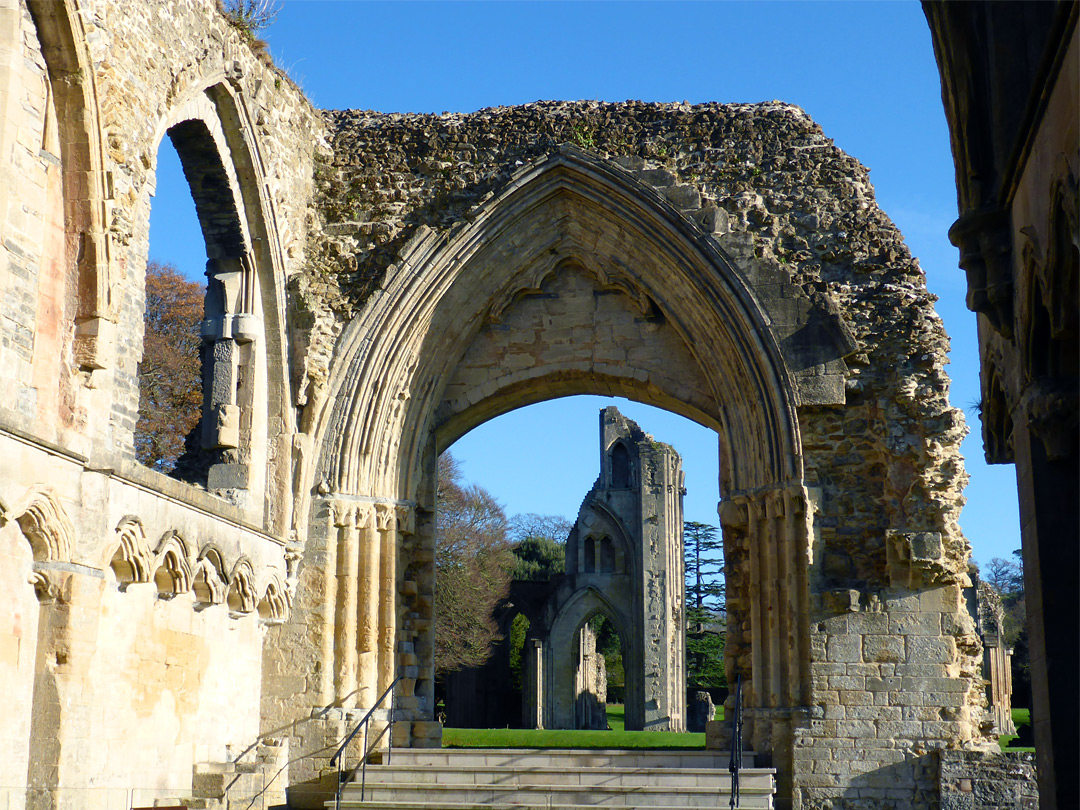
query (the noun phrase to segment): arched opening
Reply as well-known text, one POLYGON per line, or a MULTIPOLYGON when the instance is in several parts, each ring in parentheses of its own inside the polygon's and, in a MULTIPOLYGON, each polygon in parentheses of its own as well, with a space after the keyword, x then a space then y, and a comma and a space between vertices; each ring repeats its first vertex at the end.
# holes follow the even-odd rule
MULTIPOLYGON (((215 85, 181 103, 162 126, 157 195, 153 205, 174 216, 178 200, 188 213, 170 217, 169 229, 186 216, 189 223, 167 240, 160 260, 176 260, 181 277, 205 279, 204 293, 198 306, 196 334, 188 326, 184 337, 192 340, 183 353, 189 367, 198 371, 200 392, 184 400, 188 424, 197 412, 198 426, 187 431, 173 474, 262 515, 265 501, 259 497, 267 477, 270 413, 282 417, 281 431, 292 418, 283 408, 287 374, 285 363, 270 365, 269 360, 280 356, 282 335, 278 318, 280 283, 273 270, 279 260, 277 243, 266 235, 259 173, 250 156, 251 147, 235 99, 226 85, 215 85), (199 356, 197 363, 192 356, 193 347, 199 356)), ((162 240, 155 237, 152 252, 162 240)))
POLYGON ((143 360, 140 369, 140 427, 136 439, 141 460, 166 472, 179 462, 178 477, 208 485, 210 467, 222 465, 233 473, 231 488, 245 488, 247 459, 250 454, 254 372, 254 342, 258 336, 254 309, 256 278, 239 212, 237 181, 227 170, 213 134, 204 119, 181 120, 166 131, 172 148, 162 143, 158 153, 168 155, 174 149, 186 181, 171 188, 159 189, 175 199, 188 199, 197 218, 198 238, 204 245, 206 287, 184 280, 199 274, 190 266, 183 273, 152 263, 148 270, 146 286, 146 325, 143 360), (163 452, 161 434, 172 439, 166 456, 163 452), (179 369, 173 374, 160 358, 169 358, 179 369))
POLYGON ((609 730, 608 705, 612 705, 617 726, 625 723, 624 706, 626 687, 626 674, 624 664, 623 642, 613 621, 602 612, 597 612, 582 624, 577 633, 577 659, 575 663, 574 729, 609 730))
MULTIPOLYGON (((716 432, 721 463, 717 488, 727 507, 724 527, 747 591, 740 611, 741 653, 752 646, 755 656, 739 655, 750 705, 771 708, 806 705, 809 692, 809 622, 796 617, 807 613, 808 524, 793 382, 764 313, 739 269, 691 223, 611 165, 568 149, 524 171, 505 193, 484 204, 469 223, 448 239, 413 239, 385 278, 385 295, 375 296, 339 338, 324 411, 319 414, 317 431, 327 439, 312 474, 332 498, 362 496, 412 515, 379 553, 406 547, 415 551, 395 558, 402 581, 418 583, 416 596, 402 592, 398 605, 404 620, 388 630, 422 647, 428 637, 430 560, 435 548, 436 463, 439 453, 480 424, 527 405, 578 394, 621 396, 670 410, 716 432), (753 566, 762 548, 770 548, 777 565, 753 566), (763 624, 780 616, 777 629, 763 624)), ((548 659, 574 650, 582 618, 605 607, 626 640, 628 621, 593 587, 552 626, 550 651, 545 651, 545 687, 555 698, 552 718, 573 717, 571 675, 552 672, 548 659)), ((432 667, 419 667, 415 690, 418 716, 431 716, 432 667)), ((629 643, 624 657, 628 672, 644 667, 643 650, 629 643)), ((627 727, 645 728, 646 718, 627 714, 627 727)), ((628 706, 636 687, 627 682, 628 706)))
POLYGON ((611 483, 614 488, 627 488, 631 486, 631 464, 628 450, 624 444, 619 442, 612 448, 611 457, 611 483))
MULTIPOLYGON (((199 436, 192 436, 203 416, 205 358, 200 334, 204 315, 206 250, 193 199, 178 154, 170 138, 164 138, 159 146, 156 164, 155 188, 150 211, 150 246, 144 286, 143 354, 138 367, 139 413, 134 435, 136 459, 147 467, 171 475, 190 440, 196 440, 193 449, 197 455, 199 436)), ((186 469, 195 458, 189 456, 186 465, 175 474, 192 479, 194 470, 186 469)))
MULTIPOLYGON (((597 413, 602 425, 631 413, 650 434, 638 433, 638 441, 651 448, 674 444, 687 449, 686 463, 697 477, 686 477, 692 496, 691 519, 715 523, 716 483, 719 479, 714 432, 675 414, 625 400, 583 396, 557 399, 513 411, 474 429, 449 451, 468 486, 478 485, 504 507, 511 529, 512 551, 518 555, 517 541, 523 540, 522 580, 511 584, 508 600, 517 612, 529 605, 530 615, 551 616, 575 588, 592 587, 607 595, 626 616, 632 632, 651 638, 644 615, 648 580, 659 598, 671 600, 671 611, 681 615, 683 562, 677 551, 658 565, 643 545, 644 535, 632 531, 632 521, 643 508, 651 515, 658 514, 649 499, 638 507, 640 493, 613 489, 609 484, 609 453, 597 449, 597 413), (538 547, 546 526, 555 524, 551 513, 562 519, 563 529, 542 538, 558 551, 558 565, 538 547), (607 500, 606 492, 615 493, 617 502, 607 500), (525 524, 519 537, 516 526, 525 524)), ((504 677, 495 662, 503 648, 498 646, 475 680, 477 691, 466 696, 474 708, 462 716, 447 703, 445 710, 452 725, 481 722, 496 727, 518 724, 517 710, 487 714, 480 704, 489 702, 516 707, 524 697, 517 690, 517 677, 512 675, 513 695, 503 701, 504 677)), ((549 680, 560 670, 571 674, 579 668, 582 639, 565 650, 548 649, 550 618, 539 624, 530 624, 526 663, 533 664, 541 655, 546 663, 535 666, 535 672, 549 680)), ((673 646, 670 656, 656 659, 652 670, 664 669, 656 676, 672 686, 663 688, 673 698, 686 687, 682 659, 682 627, 661 629, 659 636, 673 646)), ((620 647, 627 642, 616 634, 619 650, 604 649, 619 703, 623 704, 626 680, 620 647)), ((540 685, 526 702, 523 723, 544 725, 543 715, 533 721, 537 709, 543 710, 552 697, 540 685)), ((652 727, 657 730, 679 730, 682 722, 659 710, 652 727)), ((498 620, 501 635, 511 640, 513 625, 526 621, 519 615, 511 621, 498 620)), ((660 524, 676 529, 682 515, 664 512, 660 524)), ((464 676, 453 675, 459 699, 464 676)), ((436 635, 445 616, 436 610, 436 635)), ((682 476, 668 478, 681 489, 682 476)), ((601 429, 600 447, 608 447, 601 429)), ((535 682, 532 672, 526 682, 531 688, 535 682)))

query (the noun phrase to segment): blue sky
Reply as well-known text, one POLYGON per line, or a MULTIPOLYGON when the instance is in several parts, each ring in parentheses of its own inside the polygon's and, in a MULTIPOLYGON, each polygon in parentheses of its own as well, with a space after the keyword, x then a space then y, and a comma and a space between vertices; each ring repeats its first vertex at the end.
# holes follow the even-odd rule
MULTIPOLYGON (((956 217, 954 174, 929 31, 918 3, 907 2, 327 2, 320 0, 286 0, 274 25, 264 35, 276 60, 319 107, 409 112, 461 112, 546 99, 751 102, 778 99, 802 106, 840 147, 869 167, 880 206, 900 228, 922 265, 952 341, 952 405, 965 410, 972 430, 963 448, 971 481, 961 522, 981 564, 1020 546, 1014 469, 1010 466, 988 467, 983 461, 975 403, 979 397, 975 317, 964 306, 965 279, 946 231, 956 217)), ((597 473, 597 411, 614 400, 591 397, 549 402, 506 415, 473 431, 453 447, 468 477, 490 489, 509 511, 573 515, 597 473)), ((717 479, 716 438, 710 431, 670 414, 621 400, 614 402, 658 439, 673 444, 683 455, 687 478, 687 518, 716 523, 717 479)), ((182 182, 170 147, 162 148, 158 198, 152 212, 151 254, 199 276, 204 266, 189 196, 168 192, 182 182)))

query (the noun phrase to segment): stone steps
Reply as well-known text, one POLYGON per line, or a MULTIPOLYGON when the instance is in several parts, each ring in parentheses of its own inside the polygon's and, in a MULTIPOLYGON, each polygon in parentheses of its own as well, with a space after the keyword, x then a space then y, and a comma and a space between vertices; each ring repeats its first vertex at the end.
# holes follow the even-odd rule
MULTIPOLYGON (((724 751, 695 749, 689 750, 669 749, 552 749, 418 748, 395 748, 390 756, 392 765, 434 766, 478 766, 482 767, 527 766, 554 767, 695 768, 726 771, 731 753, 724 751)), ((746 751, 743 755, 743 765, 748 768, 754 768, 754 754, 746 751)))
MULTIPOLYGON (((361 786, 357 783, 344 786, 340 807, 463 810, 470 808, 499 808, 561 810, 596 807, 648 808, 652 810, 699 807, 728 807, 730 784, 726 754, 709 751, 675 751, 435 749, 403 749, 393 752, 390 765, 368 765, 365 801, 360 802, 361 786)), ((775 784, 773 769, 744 768, 741 774, 741 808, 771 808, 775 784)), ((753 762, 750 753, 743 760, 753 762)))

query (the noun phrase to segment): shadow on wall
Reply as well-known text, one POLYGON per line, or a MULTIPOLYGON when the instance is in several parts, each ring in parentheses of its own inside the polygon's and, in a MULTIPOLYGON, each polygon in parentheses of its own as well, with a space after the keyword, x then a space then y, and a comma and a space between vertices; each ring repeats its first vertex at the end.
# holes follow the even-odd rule
MULTIPOLYGON (((1034 755, 1029 753, 1010 753, 952 750, 938 750, 916 757, 906 756, 902 750, 893 752, 898 759, 895 764, 853 776, 841 799, 825 804, 815 794, 819 789, 808 787, 800 788, 806 807, 828 806, 833 810, 904 810, 912 799, 934 807, 940 795, 940 810, 1036 810, 1039 806, 1034 755)), ((865 763, 853 758, 847 764, 853 772, 865 763)))

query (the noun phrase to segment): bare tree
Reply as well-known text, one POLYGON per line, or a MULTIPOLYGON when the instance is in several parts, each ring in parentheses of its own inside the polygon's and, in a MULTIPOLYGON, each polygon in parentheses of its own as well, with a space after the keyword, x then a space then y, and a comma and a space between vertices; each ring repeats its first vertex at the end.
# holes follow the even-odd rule
POLYGON ((459 466, 449 454, 445 453, 439 458, 438 510, 437 517, 435 611, 435 666, 438 674, 478 665, 487 660, 500 636, 492 615, 495 605, 507 596, 514 559, 507 534, 508 524, 504 511, 492 495, 478 485, 462 485, 459 466))

